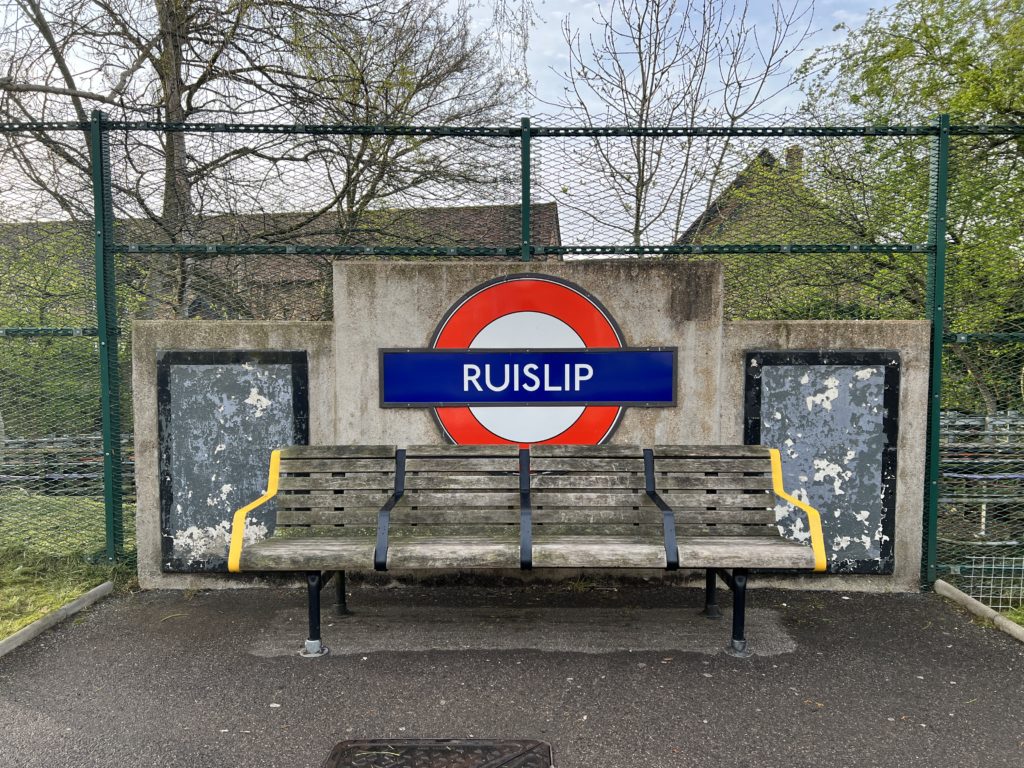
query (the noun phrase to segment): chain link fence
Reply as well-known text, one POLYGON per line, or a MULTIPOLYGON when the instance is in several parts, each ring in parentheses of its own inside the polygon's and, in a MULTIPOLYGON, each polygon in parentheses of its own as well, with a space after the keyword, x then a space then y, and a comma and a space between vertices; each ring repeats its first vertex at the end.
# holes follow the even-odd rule
POLYGON ((954 135, 950 152, 945 316, 941 381, 944 411, 940 436, 940 480, 936 527, 936 559, 939 572, 972 596, 999 610, 1024 606, 1024 417, 1024 273, 1021 204, 1024 194, 1024 166, 1020 163, 1024 139, 1019 132, 954 135))
POLYGON ((742 125, 630 129, 614 126, 560 127, 551 116, 502 127, 297 126, 108 122, 97 114, 92 124, 2 125, 0 229, 2 319, 0 383, 4 470, 0 473, 0 536, 42 540, 46 521, 74 514, 74 523, 60 527, 66 549, 131 551, 131 530, 113 542, 132 515, 129 324, 132 318, 324 320, 332 319, 331 264, 338 259, 464 259, 539 260, 601 258, 713 259, 724 263, 726 319, 931 319, 941 348, 933 381, 932 478, 927 511, 925 578, 990 572, 995 565, 973 566, 977 557, 1008 557, 1011 577, 1024 553, 1024 456, 1012 425, 1024 406, 1024 283, 1021 279, 1021 130, 1006 126, 795 126, 789 118, 766 118, 742 125), (103 477, 104 454, 116 465, 103 477))
MULTIPOLYGON (((101 396, 96 305, 97 294, 89 177, 53 164, 44 144, 31 132, 4 127, 0 149, 0 553, 0 557, 60 557, 95 556, 105 552, 107 540, 101 396), (42 192, 47 186, 62 192, 56 196, 42 192), (86 206, 77 205, 84 194, 86 206)), ((52 127, 47 136, 62 137, 71 133, 52 127)), ((73 132, 82 142, 82 131, 73 132)))

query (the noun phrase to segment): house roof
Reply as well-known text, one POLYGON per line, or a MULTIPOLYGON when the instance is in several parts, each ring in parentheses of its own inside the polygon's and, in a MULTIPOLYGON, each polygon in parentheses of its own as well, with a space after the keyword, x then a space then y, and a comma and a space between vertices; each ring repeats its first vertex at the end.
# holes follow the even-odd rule
POLYGON ((780 162, 766 147, 753 159, 675 241, 675 245, 696 244, 706 239, 707 235, 715 232, 737 214, 746 201, 737 192, 752 185, 766 169, 780 168, 780 162))
MULTIPOLYGON (((191 241, 199 243, 222 244, 289 244, 310 246, 365 245, 444 247, 517 248, 521 242, 520 205, 470 205, 366 210, 354 221, 338 210, 315 212, 271 212, 242 214, 228 213, 203 216, 197 219, 191 241)), ((531 205, 532 241, 539 246, 560 245, 557 204, 553 202, 531 205)), ((120 241, 160 242, 161 237, 152 223, 141 222, 121 222, 120 241)))

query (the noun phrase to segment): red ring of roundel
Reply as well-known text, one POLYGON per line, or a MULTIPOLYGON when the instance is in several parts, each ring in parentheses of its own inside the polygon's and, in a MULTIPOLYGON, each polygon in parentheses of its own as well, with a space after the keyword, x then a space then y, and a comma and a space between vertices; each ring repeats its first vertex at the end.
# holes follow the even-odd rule
MULTIPOLYGON (((587 348, 621 348, 622 340, 618 329, 598 303, 577 286, 545 276, 529 275, 511 277, 480 286, 455 305, 438 327, 432 346, 438 349, 466 349, 482 329, 498 318, 513 313, 530 311, 548 314, 568 324, 580 337, 587 348)), ((600 444, 610 436, 618 422, 623 408, 616 406, 588 406, 574 423, 561 433, 542 442, 550 444, 600 444)), ((440 407, 434 409, 442 429, 455 444, 507 444, 511 442, 489 431, 475 418, 469 407, 440 407)))

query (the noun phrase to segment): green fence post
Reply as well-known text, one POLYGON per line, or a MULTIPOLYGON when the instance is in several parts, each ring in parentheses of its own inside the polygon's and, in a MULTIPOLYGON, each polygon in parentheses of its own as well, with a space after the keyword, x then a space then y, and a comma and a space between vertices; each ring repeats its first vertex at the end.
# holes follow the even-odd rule
POLYGON ((531 148, 530 144, 531 134, 530 117, 523 117, 521 121, 521 182, 522 186, 521 195, 521 261, 530 261, 532 257, 531 240, 531 148))
POLYGON ((94 201, 96 309, 99 341, 104 472, 104 499, 106 523, 106 557, 112 561, 123 554, 123 515, 121 450, 120 389, 118 358, 118 331, 115 289, 115 274, 112 251, 113 239, 113 215, 110 182, 110 165, 105 114, 96 109, 92 114, 90 129, 90 152, 94 201))
POLYGON ((929 317, 931 324, 931 365, 929 381, 927 479, 926 493, 927 509, 924 562, 924 578, 929 586, 937 579, 938 510, 940 467, 940 447, 943 340, 945 326, 944 309, 949 156, 950 150, 950 118, 947 113, 938 117, 938 133, 934 142, 930 175, 930 192, 928 245, 931 252, 928 277, 929 317))

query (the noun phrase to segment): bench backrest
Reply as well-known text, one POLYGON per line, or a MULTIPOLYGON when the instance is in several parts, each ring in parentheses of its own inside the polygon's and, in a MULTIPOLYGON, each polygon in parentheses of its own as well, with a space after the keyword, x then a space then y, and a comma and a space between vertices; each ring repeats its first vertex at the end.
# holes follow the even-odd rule
POLYGON ((406 449, 404 472, 404 495, 391 516, 391 526, 411 525, 422 526, 508 525, 518 524, 520 511, 520 451, 516 445, 495 445, 491 446, 411 446, 406 449))
POLYGON ((657 446, 652 449, 654 461, 656 491, 675 512, 677 532, 682 537, 759 535, 778 537, 778 530, 774 510, 776 498, 772 491, 772 470, 770 449, 759 446, 657 446))
POLYGON ((537 445, 530 449, 530 498, 533 509, 533 520, 539 535, 545 533, 592 533, 649 534, 652 527, 662 528, 662 514, 645 493, 644 457, 641 447, 632 445, 589 446, 537 445))
MULTIPOLYGON (((725 535, 778 535, 773 508, 771 463, 768 449, 755 446, 659 446, 648 451, 632 445, 592 446, 533 445, 529 457, 529 500, 537 533, 606 533, 660 535, 664 516, 647 492, 651 480, 656 493, 675 511, 678 535, 686 537, 725 535)), ((277 526, 310 526, 372 528, 378 524, 378 512, 396 490, 396 466, 403 465, 404 496, 390 516, 391 526, 438 526, 515 525, 520 522, 520 451, 516 445, 490 446, 409 446, 398 463, 396 446, 295 446, 281 450, 277 526)))
POLYGON ((293 446, 280 450, 277 526, 348 526, 372 528, 376 526, 378 512, 394 491, 396 446, 340 446, 293 446))

